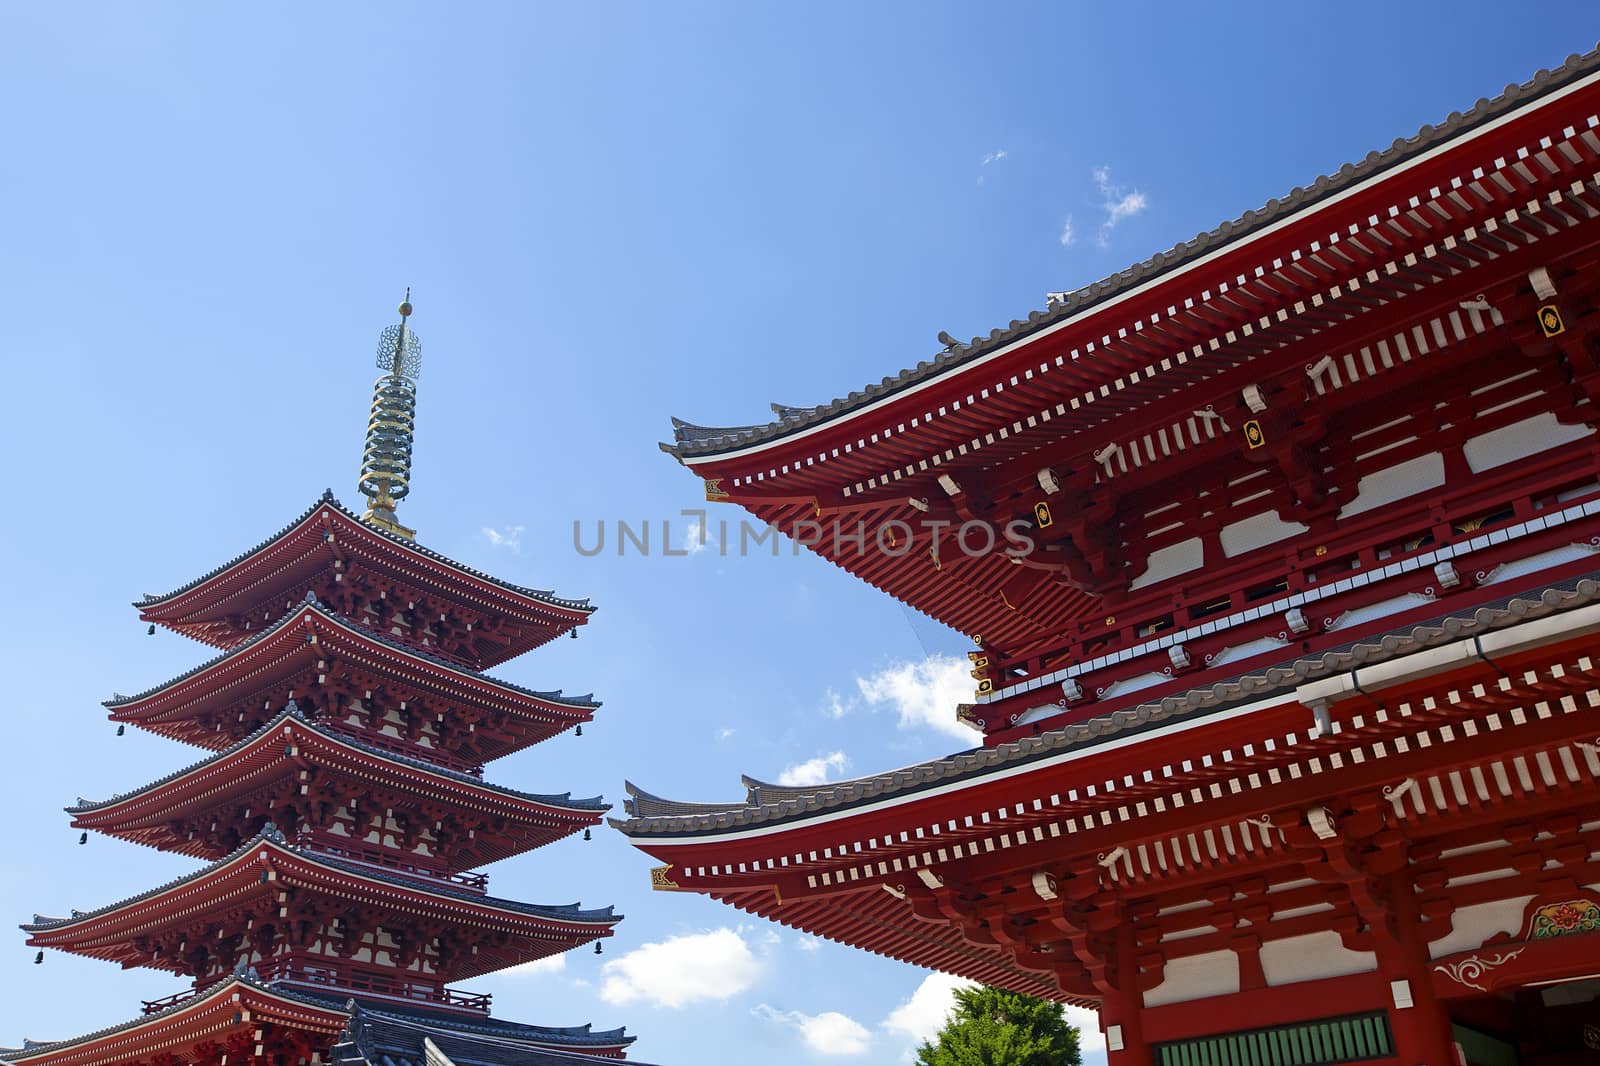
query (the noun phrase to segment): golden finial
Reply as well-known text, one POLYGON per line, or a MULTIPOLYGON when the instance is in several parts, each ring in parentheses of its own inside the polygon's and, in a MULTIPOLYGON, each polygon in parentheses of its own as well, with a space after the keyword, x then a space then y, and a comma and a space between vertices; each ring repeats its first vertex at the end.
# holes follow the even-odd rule
POLYGON ((386 372, 375 384, 359 486, 370 503, 364 519, 373 525, 412 540, 416 532, 400 524, 394 514, 398 501, 408 495, 415 420, 416 380, 420 373, 420 344, 407 323, 412 311, 409 287, 399 308, 400 322, 382 331, 376 365, 386 372))

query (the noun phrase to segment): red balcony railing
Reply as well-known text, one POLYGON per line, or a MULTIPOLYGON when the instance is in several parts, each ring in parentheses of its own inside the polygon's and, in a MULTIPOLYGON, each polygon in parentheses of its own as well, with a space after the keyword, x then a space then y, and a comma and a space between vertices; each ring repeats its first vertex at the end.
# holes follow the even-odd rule
POLYGON ((490 1011, 491 994, 474 993, 416 980, 415 975, 317 959, 288 958, 261 966, 264 979, 319 991, 325 991, 367 999, 377 999, 473 1014, 486 1014, 490 1011))

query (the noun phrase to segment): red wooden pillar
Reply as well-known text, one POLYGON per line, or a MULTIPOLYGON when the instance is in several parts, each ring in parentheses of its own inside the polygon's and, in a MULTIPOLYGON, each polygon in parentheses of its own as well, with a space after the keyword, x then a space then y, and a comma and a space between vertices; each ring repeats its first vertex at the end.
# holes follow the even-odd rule
POLYGON ((1434 994, 1428 945, 1421 931, 1416 896, 1410 879, 1404 870, 1391 876, 1388 897, 1390 922, 1372 923, 1379 974, 1389 985, 1391 998, 1391 1018, 1397 1058, 1405 1066, 1455 1066, 1456 1060, 1448 1010, 1434 994))
POLYGON ((1139 986, 1134 927, 1131 922, 1124 920, 1117 927, 1114 950, 1116 979, 1115 986, 1106 988, 1100 1011, 1100 1023, 1106 1039, 1108 1066, 1153 1066, 1152 1053, 1143 1036, 1141 1020, 1143 1001, 1139 986))

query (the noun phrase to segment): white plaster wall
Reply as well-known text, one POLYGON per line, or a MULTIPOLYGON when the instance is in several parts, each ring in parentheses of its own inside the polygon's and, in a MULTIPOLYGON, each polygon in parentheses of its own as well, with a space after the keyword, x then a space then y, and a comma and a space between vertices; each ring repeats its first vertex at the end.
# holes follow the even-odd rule
POLYGON ((1260 950, 1260 959, 1267 982, 1273 986, 1330 977, 1369 972, 1376 970, 1375 953, 1349 951, 1343 944, 1338 933, 1330 931, 1316 933, 1264 942, 1260 950))
POLYGON ((1264 637, 1243 644, 1229 646, 1224 648, 1207 661, 1207 665, 1212 667, 1287 647, 1287 642, 1273 637, 1264 637))
POLYGON ((1169 961, 1164 967, 1162 984, 1144 993, 1145 1007, 1151 1007, 1220 995, 1234 994, 1240 990, 1238 959, 1232 950, 1224 950, 1169 961))
POLYGON ((1454 912, 1453 931, 1447 936, 1430 944, 1430 956, 1436 958, 1479 947, 1492 936, 1502 933, 1515 935, 1519 932, 1523 913, 1533 895, 1459 908, 1454 912))
POLYGON ((1219 538, 1225 555, 1231 558, 1247 552, 1306 532, 1309 527, 1303 524, 1284 522, 1273 512, 1268 511, 1227 525, 1220 531, 1219 538))
POLYGON ((1355 498, 1341 508, 1339 514, 1341 518, 1365 512, 1444 484, 1445 478, 1443 455, 1436 452, 1426 454, 1366 476, 1359 481, 1355 498))
POLYGON ((1469 439, 1462 449, 1472 472, 1482 472, 1555 447, 1591 436, 1593 431, 1585 426, 1561 425, 1553 414, 1548 412, 1469 439))
POLYGON ((1135 590, 1147 587, 1199 568, 1204 564, 1203 541, 1197 537, 1150 552, 1145 572, 1132 582, 1130 588, 1135 590))

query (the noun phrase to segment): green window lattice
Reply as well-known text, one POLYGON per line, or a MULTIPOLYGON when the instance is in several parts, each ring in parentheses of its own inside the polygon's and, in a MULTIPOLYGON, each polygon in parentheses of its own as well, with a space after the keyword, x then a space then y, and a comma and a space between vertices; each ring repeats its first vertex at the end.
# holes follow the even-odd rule
POLYGON ((1320 1066, 1384 1058, 1393 1055, 1393 1040, 1385 1012, 1370 1013, 1170 1042, 1155 1045, 1159 1066, 1320 1066))

